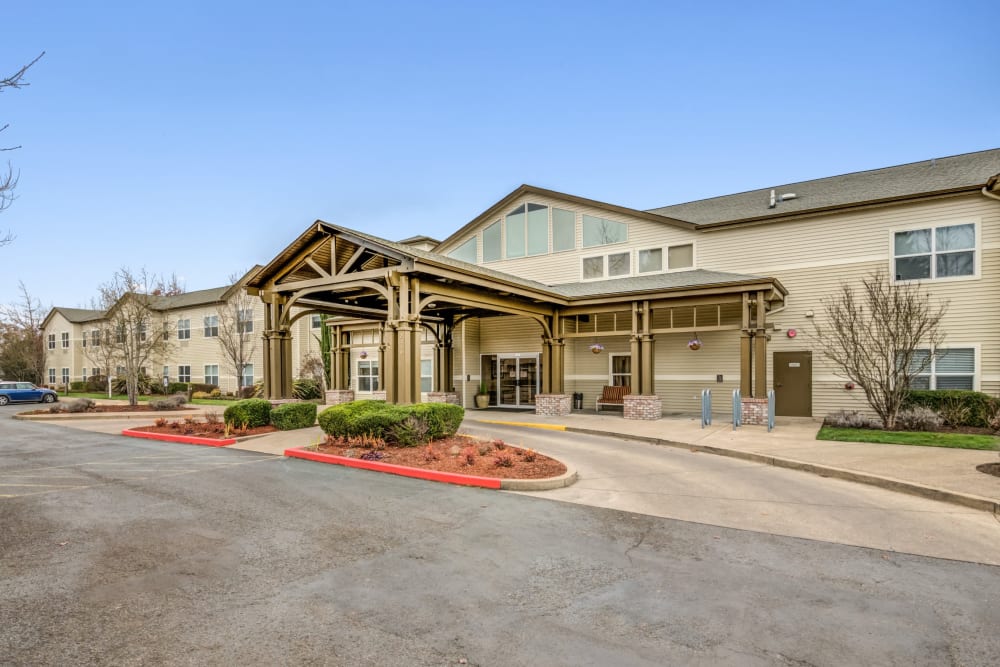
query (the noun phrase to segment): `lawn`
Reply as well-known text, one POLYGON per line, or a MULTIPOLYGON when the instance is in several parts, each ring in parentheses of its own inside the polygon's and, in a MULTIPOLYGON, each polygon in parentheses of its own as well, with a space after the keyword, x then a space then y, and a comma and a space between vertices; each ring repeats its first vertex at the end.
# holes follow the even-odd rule
POLYGON ((839 428, 823 426, 817 435, 817 440, 926 446, 982 450, 1000 450, 1000 439, 994 436, 954 433, 885 431, 869 429, 839 428))
MULTIPOLYGON (((68 400, 78 398, 105 399, 109 398, 106 393, 76 392, 60 395, 60 400, 68 400)), ((189 403, 197 405, 209 405, 228 406, 234 403, 237 399, 227 399, 219 398, 217 399, 192 399, 189 403)), ((161 395, 138 396, 139 401, 148 401, 165 398, 161 395)), ((127 395, 113 395, 110 399, 117 400, 128 400, 127 395)))

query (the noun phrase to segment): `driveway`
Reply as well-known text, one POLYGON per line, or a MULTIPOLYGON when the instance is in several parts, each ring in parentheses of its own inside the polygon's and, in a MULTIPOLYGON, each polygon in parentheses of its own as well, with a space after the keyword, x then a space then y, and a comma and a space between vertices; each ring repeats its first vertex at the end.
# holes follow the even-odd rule
POLYGON ((0 419, 0 474, 6 484, 0 510, 0 653, 10 665, 149 664, 520 665, 992 664, 1000 651, 1000 568, 764 534, 483 490, 448 486, 241 451, 174 445, 0 419))

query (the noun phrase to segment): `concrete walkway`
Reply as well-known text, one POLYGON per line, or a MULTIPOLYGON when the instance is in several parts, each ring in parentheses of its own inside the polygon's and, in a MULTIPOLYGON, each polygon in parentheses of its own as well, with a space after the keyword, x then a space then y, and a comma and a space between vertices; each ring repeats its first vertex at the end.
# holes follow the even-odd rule
POLYGON ((698 418, 666 418, 655 421, 626 420, 616 414, 575 413, 564 417, 546 417, 527 412, 512 413, 501 410, 468 410, 466 421, 564 430, 638 440, 738 458, 868 484, 1000 514, 1000 478, 977 471, 976 465, 1000 461, 999 452, 914 446, 820 441, 814 439, 821 423, 811 419, 797 418, 778 418, 775 429, 770 433, 763 426, 745 426, 733 431, 731 422, 718 422, 703 429, 698 418))

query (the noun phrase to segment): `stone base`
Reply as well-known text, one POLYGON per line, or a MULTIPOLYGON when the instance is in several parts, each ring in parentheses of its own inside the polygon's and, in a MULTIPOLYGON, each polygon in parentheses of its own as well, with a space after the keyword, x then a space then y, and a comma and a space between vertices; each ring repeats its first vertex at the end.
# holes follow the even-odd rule
POLYGON ((268 399, 269 402, 272 408, 285 404, 290 403, 295 403, 302 402, 302 400, 297 398, 287 398, 283 399, 268 399))
POLYGON ((623 397, 624 413, 624 419, 641 420, 659 420, 662 416, 662 401, 658 396, 652 395, 627 394, 623 397))
POLYGON ((334 390, 327 390, 325 393, 325 403, 328 405, 338 405, 355 401, 355 393, 353 390, 345 389, 336 389, 334 390))
POLYGON ((460 405, 459 396, 457 392, 426 392, 426 402, 431 403, 447 403, 455 405, 460 405))
POLYGON ((536 414, 544 416, 562 416, 571 414, 571 396, 566 394, 536 394, 535 398, 536 414))
POLYGON ((768 399, 764 398, 742 398, 742 418, 742 424, 747 425, 767 425, 768 413, 768 399))
POLYGON ((367 398, 371 400, 380 400, 384 401, 387 400, 387 391, 375 391, 370 394, 367 398))

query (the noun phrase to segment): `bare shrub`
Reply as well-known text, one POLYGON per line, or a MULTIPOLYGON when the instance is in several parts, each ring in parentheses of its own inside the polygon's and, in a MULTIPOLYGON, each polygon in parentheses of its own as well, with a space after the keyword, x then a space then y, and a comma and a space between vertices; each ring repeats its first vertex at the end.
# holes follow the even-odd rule
POLYGON ((187 401, 187 396, 184 394, 175 394, 167 398, 150 401, 150 407, 154 410, 173 410, 181 408, 187 401))
POLYGON ((932 431, 938 429, 942 424, 942 418, 938 413, 928 408, 920 406, 900 411, 897 415, 895 425, 898 429, 913 431, 932 431))
POLYGON ((940 410, 940 416, 945 424, 954 427, 961 426, 967 424, 972 414, 972 410, 970 406, 960 399, 949 399, 942 403, 940 410))
POLYGON ((877 425, 871 418, 857 410, 841 410, 828 414, 825 418, 824 423, 832 427, 839 428, 871 428, 877 425))

